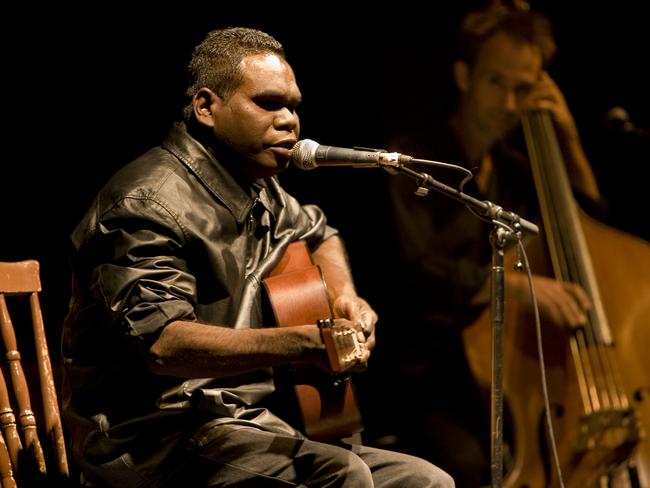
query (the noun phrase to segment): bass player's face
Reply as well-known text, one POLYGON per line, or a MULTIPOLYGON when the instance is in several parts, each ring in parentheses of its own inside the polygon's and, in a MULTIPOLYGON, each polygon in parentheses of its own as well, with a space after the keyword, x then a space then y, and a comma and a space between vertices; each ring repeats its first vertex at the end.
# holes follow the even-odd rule
POLYGON ((460 90, 464 116, 471 118, 469 126, 481 133, 482 138, 494 143, 506 136, 519 122, 526 97, 533 88, 542 71, 542 56, 538 47, 513 38, 503 33, 497 33, 483 44, 473 66, 465 69, 465 79, 457 78, 458 86, 460 90))

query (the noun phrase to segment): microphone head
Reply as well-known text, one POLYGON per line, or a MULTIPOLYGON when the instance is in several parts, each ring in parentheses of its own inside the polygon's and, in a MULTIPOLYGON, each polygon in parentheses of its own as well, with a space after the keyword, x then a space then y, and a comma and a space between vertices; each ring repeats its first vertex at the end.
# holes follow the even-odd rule
POLYGON ((291 162, 300 169, 305 170, 310 170, 317 167, 315 160, 315 154, 319 144, 313 140, 307 139, 298 141, 292 148, 291 162))

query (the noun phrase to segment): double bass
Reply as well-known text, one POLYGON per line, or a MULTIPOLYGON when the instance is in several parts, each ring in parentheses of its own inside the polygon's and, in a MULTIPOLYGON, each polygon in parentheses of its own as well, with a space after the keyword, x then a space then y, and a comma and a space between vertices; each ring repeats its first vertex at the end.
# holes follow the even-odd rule
MULTIPOLYGON (((538 488, 549 486, 607 486, 650 487, 650 301, 650 245, 644 240, 609 227, 591 218, 580 209, 573 196, 550 114, 545 111, 534 111, 523 116, 523 127, 542 216, 542 235, 536 239, 537 249, 529 246, 531 269, 539 274, 548 274, 562 281, 577 283, 587 292, 592 304, 585 327, 567 331, 551 327, 542 327, 544 363, 548 389, 548 406, 544 400, 533 316, 506 296, 504 350, 503 392, 511 427, 511 457, 506 464, 504 486, 538 488), (550 436, 544 420, 549 407, 554 436, 550 436)), ((485 315, 464 332, 465 347, 472 370, 479 381, 489 385, 490 335, 489 318, 485 315)))

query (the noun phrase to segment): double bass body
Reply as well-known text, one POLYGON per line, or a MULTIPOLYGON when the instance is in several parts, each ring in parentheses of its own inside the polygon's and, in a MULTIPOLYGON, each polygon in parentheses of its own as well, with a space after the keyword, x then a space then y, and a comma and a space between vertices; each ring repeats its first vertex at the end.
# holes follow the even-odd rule
MULTIPOLYGON (((650 245, 645 241, 604 225, 587 216, 575 204, 548 113, 532 113, 523 122, 542 213, 544 237, 535 238, 532 246, 527 246, 531 268, 538 273, 581 284, 594 303, 585 329, 565 331, 542 324, 544 363, 557 457, 565 486, 601 486, 605 479, 611 486, 650 487, 650 304, 650 245)), ((506 461, 505 486, 539 488, 559 485, 552 441, 545 420, 546 407, 542 389, 534 319, 526 309, 506 296, 504 350, 504 398, 511 428, 511 458, 506 461)), ((490 314, 486 312, 464 335, 466 350, 473 371, 479 381, 490 384, 490 314)))

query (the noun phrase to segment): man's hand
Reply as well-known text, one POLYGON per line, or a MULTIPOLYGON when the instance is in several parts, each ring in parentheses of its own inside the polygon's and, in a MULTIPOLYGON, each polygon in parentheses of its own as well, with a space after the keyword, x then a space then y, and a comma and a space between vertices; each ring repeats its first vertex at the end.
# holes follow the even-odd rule
POLYGON ((355 323, 364 337, 364 341, 366 345, 366 349, 371 350, 375 348, 375 326, 378 318, 375 312, 365 300, 357 296, 341 295, 333 303, 335 317, 345 318, 355 323))
MULTIPOLYGON (((549 320, 552 324, 562 327, 580 327, 585 325, 587 320, 586 313, 592 305, 584 289, 577 284, 563 282, 550 278, 534 274, 533 283, 542 320, 549 320)), ((520 301, 532 307, 528 290, 527 276, 516 274, 507 276, 506 283, 508 290, 520 301)))

